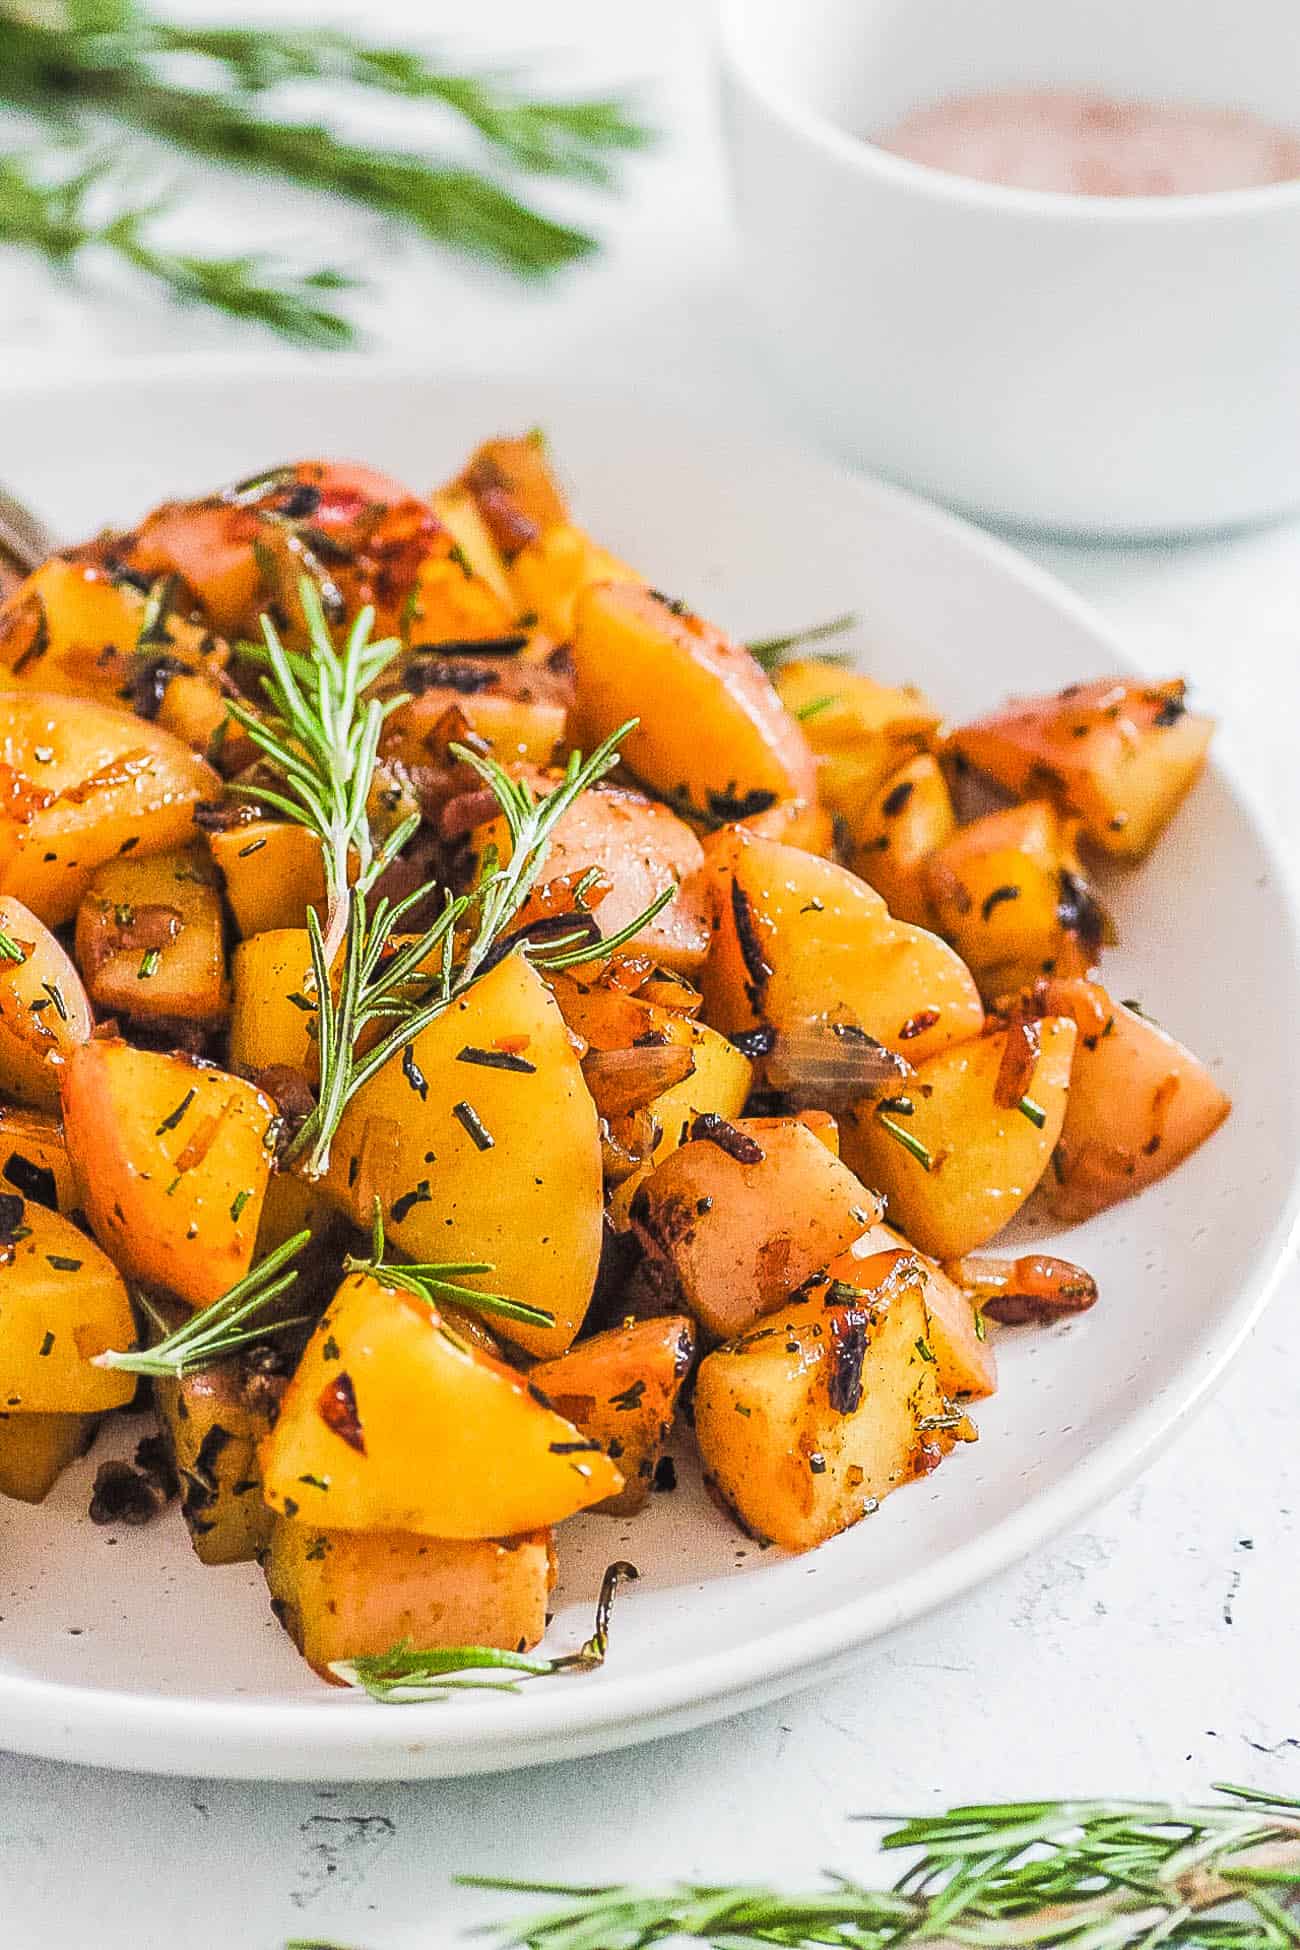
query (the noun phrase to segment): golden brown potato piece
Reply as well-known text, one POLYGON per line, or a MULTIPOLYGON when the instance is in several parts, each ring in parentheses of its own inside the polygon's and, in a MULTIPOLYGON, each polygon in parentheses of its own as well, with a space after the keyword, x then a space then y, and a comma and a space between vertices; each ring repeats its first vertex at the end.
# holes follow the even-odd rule
POLYGON ((537 1364, 528 1379, 583 1436, 596 1441, 619 1468, 626 1482, 623 1491, 594 1507, 613 1515, 631 1515, 641 1508, 649 1496, 671 1427, 679 1394, 691 1367, 695 1348, 694 1323, 679 1315, 631 1321, 581 1341, 557 1360, 537 1364))
POLYGON ((188 843, 194 836, 193 810, 197 802, 219 798, 222 788, 216 772, 167 731, 117 709, 43 692, 7 691, 0 700, 0 891, 18 898, 52 928, 72 918, 98 866, 126 852, 143 856, 188 843))
MULTIPOLYGON (((708 892, 692 881, 704 860, 695 832, 670 810, 629 787, 602 786, 583 793, 559 820, 552 834, 542 880, 520 912, 518 925, 574 907, 574 892, 587 871, 595 867, 601 876, 589 897, 594 920, 604 939, 620 933, 667 887, 676 886, 675 896, 636 937, 633 946, 665 968, 691 974, 702 965, 709 946, 708 892)), ((480 857, 490 845, 504 862, 512 856, 509 829, 503 816, 476 830, 473 844, 480 857)), ((541 781, 540 790, 552 789, 555 779, 541 781)))
POLYGON ((1043 1186, 1048 1209, 1062 1220, 1080 1221, 1166 1175, 1203 1143, 1227 1117, 1232 1102, 1200 1060, 1155 1023, 1124 1004, 1114 1002, 1100 985, 1078 981, 1048 983, 1043 990, 1043 1005, 1076 1021, 1078 1037, 1064 1122, 1043 1186))
POLYGON ((568 642, 573 634, 577 602, 585 590, 599 584, 615 583, 644 586, 645 577, 602 547, 575 524, 566 521, 553 524, 524 545, 509 564, 509 579, 517 607, 522 615, 535 617, 543 629, 558 642, 568 642))
POLYGON ((770 682, 746 650, 684 606, 638 585, 609 583, 587 589, 577 603, 572 644, 577 688, 575 735, 589 748, 633 718, 639 722, 621 746, 630 769, 665 800, 716 819, 739 819, 784 799, 813 797, 814 760, 799 725, 784 710, 770 682))
POLYGON ((602 1449, 528 1391, 524 1378, 476 1346, 450 1333, 436 1310, 411 1293, 359 1272, 346 1278, 307 1345, 260 1456, 266 1500, 283 1515, 340 1529, 411 1530, 434 1536, 486 1539, 517 1534, 559 1521, 623 1489, 623 1475, 602 1449))
POLYGON ((231 1064, 239 1070, 254 1072, 274 1066, 287 1066, 314 1080, 319 1072, 316 1005, 309 934, 300 926, 258 933, 238 943, 231 960, 232 998, 228 1053, 231 1064))
POLYGON ((147 1021, 165 1017, 207 1023, 223 1020, 229 1009, 221 901, 213 867, 205 854, 192 849, 138 859, 131 857, 110 862, 99 869, 77 913, 76 953, 96 1007, 106 1014, 119 1014, 147 1021))
POLYGON ((60 1118, 47 1112, 11 1106, 0 1106, 0 1192, 12 1192, 62 1213, 71 1213, 78 1203, 75 1184, 60 1118))
POLYGON ((399 1643, 426 1650, 472 1645, 524 1652, 536 1644, 545 1632, 548 1593, 555 1580, 550 1533, 545 1530, 505 1540, 445 1540, 411 1533, 330 1531, 307 1522, 276 1518, 264 1567, 274 1611, 311 1667, 324 1679, 334 1679, 330 1665, 363 1656, 387 1654, 399 1643))
POLYGON ((82 1205, 96 1237, 128 1275, 169 1289, 194 1307, 206 1306, 243 1278, 250 1268, 271 1162, 277 1112, 271 1100, 251 1084, 220 1069, 179 1056, 137 1049, 121 1041, 98 1040, 82 1045, 65 1071, 63 1090, 64 1128, 82 1205))
MULTIPOLYGON (((476 1282, 548 1312, 555 1322, 550 1328, 503 1320, 501 1331, 528 1351, 543 1356, 565 1351, 583 1319, 595 1282, 602 1236, 602 1172, 597 1114, 562 1017, 546 984, 522 955, 507 956, 357 1093, 340 1123, 325 1184, 333 1199, 365 1226, 379 1196, 388 1237, 400 1251, 418 1261, 457 1260, 488 1263, 494 1270, 476 1282)), ((503 1535, 506 1525, 482 1534, 503 1535)))
POLYGON ((68 1219, 35 1202, 6 1194, 0 1201, 0 1401, 0 1409, 40 1414, 82 1416, 121 1406, 135 1394, 135 1376, 93 1366, 93 1356, 111 1349, 128 1350, 136 1344, 135 1324, 126 1287, 114 1263, 68 1219))
POLYGON ((956 833, 928 860, 924 875, 937 928, 967 962, 988 1000, 1007 995, 1057 967, 1069 943, 1082 965, 1091 966, 1099 956, 1106 919, 1086 884, 1075 847, 1079 822, 1062 817, 1049 801, 1039 799, 979 817, 956 833))
POLYGON ((465 488, 454 485, 436 491, 430 499, 434 512, 449 531, 476 576, 486 582, 508 610, 514 609, 513 600, 502 559, 490 532, 479 511, 474 496, 465 488))
POLYGON ((287 1382, 254 1351, 180 1377, 155 1379, 154 1400, 182 1483, 182 1510, 196 1555, 205 1565, 254 1561, 269 1542, 273 1515, 262 1498, 257 1446, 269 1433, 287 1382))
POLYGON ((953 1440, 953 1419, 939 1386, 920 1274, 909 1254, 897 1253, 858 1263, 858 1285, 794 1296, 788 1305, 732 1343, 707 1356, 698 1373, 695 1397, 695 1430, 707 1475, 747 1533, 794 1551, 810 1550, 861 1519, 898 1486, 935 1468, 953 1440))
POLYGON ((887 777, 867 806, 851 835, 849 862, 853 869, 879 893, 895 918, 929 928, 936 926, 924 870, 931 855, 956 834, 956 820, 947 782, 935 756, 922 752, 887 777))
POLYGON ((706 855, 726 845, 739 826, 758 836, 775 840, 827 858, 834 858, 836 851, 834 819, 829 810, 815 801, 804 799, 786 799, 751 814, 744 819, 702 832, 701 843, 706 855))
POLYGON ((5 1412, 0 1413, 0 1495, 33 1504, 42 1502, 68 1464, 85 1454, 92 1442, 98 1423, 97 1416, 74 1414, 40 1414, 5 1412))
POLYGON ((280 929, 303 929, 306 907, 323 905, 326 896, 324 869, 319 840, 303 827, 290 822, 257 819, 207 834, 209 851, 224 880, 226 892, 240 935, 245 938, 280 929))
POLYGON ((1043 1176, 1062 1128, 1075 1041, 1074 1023, 1064 1017, 1049 1017, 1038 1025, 1041 1049, 1026 1074, 1019 1098, 1006 1108, 997 1100, 1009 1030, 1001 1030, 941 1052, 926 1061, 898 1094, 850 1110, 840 1122, 844 1156, 861 1178, 886 1196, 890 1215, 920 1249, 938 1259, 955 1258, 986 1243, 1017 1214, 1043 1176))
POLYGON ((50 1110, 58 1105, 61 1073, 74 1049, 89 1038, 94 1024, 89 1002, 75 965, 52 933, 27 907, 11 896, 0 895, 0 1091, 29 1105, 50 1110))
POLYGON ((900 1232, 882 1222, 870 1227, 828 1271, 830 1276, 854 1282, 857 1263, 881 1253, 903 1251, 913 1255, 921 1269, 929 1321, 928 1341, 935 1357, 939 1384, 944 1395, 954 1402, 993 1395, 997 1387, 997 1364, 993 1346, 972 1299, 933 1259, 919 1252, 900 1232))
POLYGON ((790 1294, 883 1215, 882 1204, 811 1130, 797 1120, 729 1123, 702 1118, 693 1125, 693 1139, 668 1156, 640 1186, 631 1204, 632 1223, 647 1252, 672 1268, 683 1302, 710 1338, 723 1341, 743 1332, 760 1316, 784 1305, 790 1294))
POLYGON ((1106 852, 1133 860, 1145 855, 1203 769, 1214 721, 1187 711, 1182 679, 1157 684, 1116 676, 1071 686, 1058 694, 1014 700, 1002 710, 957 731, 951 741, 958 752, 1016 796, 1048 794, 1066 811, 1079 817, 1089 838, 1106 852))
POLYGON ((784 704, 797 719, 818 759, 818 793, 821 801, 854 837, 864 829, 872 802, 887 777, 913 756, 935 748, 942 715, 923 694, 911 686, 887 686, 868 676, 819 659, 790 661, 778 671, 775 682, 784 704))
POLYGON ((845 868, 779 843, 739 831, 727 846, 714 849, 708 861, 715 927, 709 958, 700 979, 709 1021, 727 1032, 825 1022, 851 1024, 913 1063, 980 1032, 984 1016, 973 977, 950 948, 931 933, 892 918, 880 896, 845 868))

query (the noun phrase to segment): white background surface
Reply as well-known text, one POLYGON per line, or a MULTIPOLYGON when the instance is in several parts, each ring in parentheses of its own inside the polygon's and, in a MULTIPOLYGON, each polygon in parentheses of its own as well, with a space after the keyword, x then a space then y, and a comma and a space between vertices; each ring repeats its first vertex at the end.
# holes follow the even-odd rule
MULTIPOLYGON (((385 1950, 451 1943, 469 1923, 502 1913, 505 1901, 450 1890, 457 1869, 579 1879, 753 1876, 807 1880, 823 1865, 863 1868, 870 1849, 853 1811, 927 1809, 953 1800, 1039 1792, 1194 1793, 1223 1778, 1296 1791, 1300 1778, 1300 1697, 1294 1635, 1300 1470, 1295 1433, 1300 1334, 1293 1277, 1219 1397, 1143 1481, 1045 1553, 962 1603, 864 1653, 848 1679, 715 1728, 606 1758, 462 1784, 326 1789, 205 1784, 197 1752, 193 1780, 168 1783, 0 1757, 0 1907, 6 1946, 274 1950, 291 1935, 385 1950)), ((445 261, 368 220, 301 199, 233 191, 213 176, 192 216, 215 242, 232 226, 371 268, 372 349, 424 355, 432 365, 640 378, 749 403, 757 420, 779 411, 750 361, 734 295, 704 42, 692 4, 555 0, 543 15, 512 0, 485 0, 475 15, 473 49, 525 52, 545 45, 557 83, 645 78, 647 106, 669 137, 628 171, 628 195, 607 208, 583 192, 553 192, 554 208, 588 213, 618 232, 604 259, 537 294, 445 261)), ((1224 723, 1222 747, 1287 840, 1300 836, 1300 778, 1293 727, 1300 698, 1300 528, 1286 526, 1211 544, 1125 553, 1036 546, 1031 551, 1099 603, 1152 671, 1186 670, 1224 723)), ((240 341, 222 325, 67 282, 0 260, 0 350, 37 368, 240 341)), ((454 33, 453 9, 388 0, 367 9, 371 31, 454 33)), ((1241 969, 1241 992, 1223 1003, 1256 1011, 1261 1035, 1291 1035, 1241 969)), ((50 431, 75 450, 75 427, 50 431)), ((1109 1302, 1141 1306, 1140 1289, 1109 1302)))

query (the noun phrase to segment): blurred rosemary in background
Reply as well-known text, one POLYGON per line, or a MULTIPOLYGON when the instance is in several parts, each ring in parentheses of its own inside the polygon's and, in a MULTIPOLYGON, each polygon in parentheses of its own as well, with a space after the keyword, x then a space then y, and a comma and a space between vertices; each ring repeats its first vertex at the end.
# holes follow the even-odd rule
POLYGON ((144 143, 123 162, 118 124, 168 148, 345 198, 408 224, 433 241, 530 279, 544 276, 595 251, 594 236, 548 217, 520 192, 521 176, 556 176, 609 187, 617 154, 644 146, 650 133, 618 99, 541 97, 504 75, 457 72, 426 51, 365 43, 334 29, 172 24, 127 0, 0 0, 0 102, 37 120, 41 137, 0 154, 0 238, 65 264, 87 249, 103 250, 187 300, 258 321, 292 340, 327 347, 351 342, 355 330, 331 297, 353 282, 335 267, 294 270, 253 251, 215 258, 154 242, 154 226, 170 204, 138 189, 150 152, 144 143), (371 146, 347 139, 326 123, 286 115, 282 90, 305 81, 327 90, 338 107, 376 96, 427 104, 444 131, 457 124, 478 154, 473 163, 448 153, 371 146))

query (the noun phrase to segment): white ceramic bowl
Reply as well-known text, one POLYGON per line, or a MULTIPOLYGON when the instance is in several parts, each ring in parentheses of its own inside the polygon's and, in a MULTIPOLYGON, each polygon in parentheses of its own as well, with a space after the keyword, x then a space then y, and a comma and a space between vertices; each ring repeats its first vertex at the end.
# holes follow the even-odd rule
POLYGON ((1300 128, 1300 12, 1290 0, 824 0, 721 0, 721 65, 748 306, 804 416, 839 452, 989 518, 1038 529, 1143 536, 1244 524, 1300 506, 1300 183, 1209 195, 1120 199, 1013 190, 957 177, 889 155, 866 140, 912 109, 965 90, 1017 85, 1095 88, 1114 96, 1242 107, 1300 128))

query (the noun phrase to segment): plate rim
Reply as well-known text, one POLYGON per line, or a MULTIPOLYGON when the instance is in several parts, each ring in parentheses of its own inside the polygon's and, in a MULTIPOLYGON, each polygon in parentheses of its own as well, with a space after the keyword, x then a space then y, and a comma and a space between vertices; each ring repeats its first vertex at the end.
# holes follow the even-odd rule
MULTIPOLYGON (((761 1633, 739 1649, 709 1650, 649 1676, 623 1675, 582 1696, 542 1688, 507 1703, 489 1696, 473 1717, 432 1704, 390 1709, 345 1694, 277 1701, 177 1698, 0 1673, 0 1741, 12 1752, 165 1776, 202 1772, 212 1778, 279 1780, 413 1779, 501 1771, 608 1750, 723 1718, 811 1684, 875 1641, 1004 1571, 1140 1474, 1207 1400, 1255 1329, 1300 1244, 1300 1161, 1293 1160, 1272 1230, 1255 1249, 1223 1322, 1156 1393, 1057 1479, 955 1550, 920 1565, 890 1586, 761 1633)), ((745 421, 741 402, 707 400, 690 389, 630 385, 399 359, 280 358, 222 352, 140 358, 69 374, 0 379, 0 404, 21 400, 25 411, 62 403, 110 384, 124 391, 309 378, 359 390, 530 389, 539 397, 614 401, 636 413, 689 413, 724 435, 819 468, 840 489, 894 508, 919 527, 976 556, 1088 632, 1124 671, 1137 668, 1118 630, 1082 596, 1004 539, 892 482, 850 468, 769 421, 745 421)), ((1296 877, 1233 765, 1216 755, 1209 768, 1266 862, 1300 990, 1300 909, 1296 877)))

